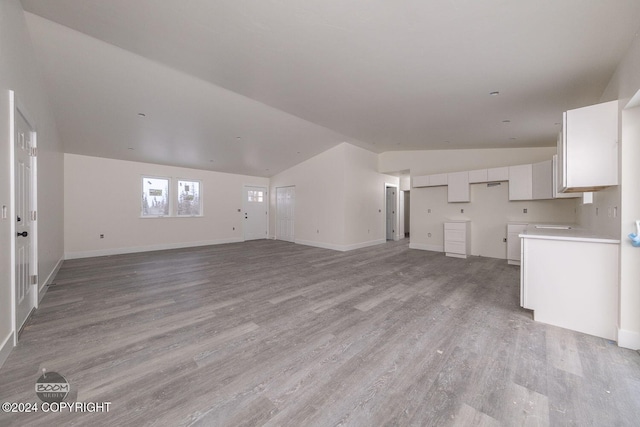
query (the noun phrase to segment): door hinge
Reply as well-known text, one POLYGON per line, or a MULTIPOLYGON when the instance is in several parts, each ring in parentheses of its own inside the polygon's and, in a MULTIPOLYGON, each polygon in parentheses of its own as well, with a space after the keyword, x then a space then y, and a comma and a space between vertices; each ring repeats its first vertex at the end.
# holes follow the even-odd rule
POLYGON ((38 276, 36 275, 31 275, 31 284, 33 285, 37 285, 38 283, 38 276))
POLYGON ((37 155, 37 147, 30 147, 29 151, 29 155, 32 157, 36 157, 37 155))
POLYGON ((37 214, 35 210, 31 211, 30 212, 30 220, 32 221, 36 221, 37 219, 37 214))

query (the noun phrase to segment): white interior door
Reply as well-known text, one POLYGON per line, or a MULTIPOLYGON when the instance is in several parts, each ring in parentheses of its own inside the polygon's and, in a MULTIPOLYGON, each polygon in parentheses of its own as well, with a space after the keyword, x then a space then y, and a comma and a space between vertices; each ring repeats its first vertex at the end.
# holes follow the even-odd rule
POLYGON ((244 186, 243 202, 244 222, 244 240, 266 239, 268 235, 267 224, 267 189, 264 187, 244 186))
POLYGON ((18 333, 31 312, 35 308, 37 287, 32 285, 32 275, 34 275, 33 226, 32 219, 33 211, 32 200, 33 184, 32 180, 33 172, 32 148, 35 148, 35 132, 21 113, 17 108, 14 117, 14 222, 15 226, 14 255, 14 279, 15 335, 14 339, 17 343, 18 333))
POLYGON ((396 198, 397 188, 393 187, 386 187, 386 240, 395 240, 396 214, 396 198))
POLYGON ((291 186, 292 187, 280 187, 276 189, 276 206, 277 210, 276 219, 276 239, 294 242, 294 227, 295 191, 295 187, 291 186))

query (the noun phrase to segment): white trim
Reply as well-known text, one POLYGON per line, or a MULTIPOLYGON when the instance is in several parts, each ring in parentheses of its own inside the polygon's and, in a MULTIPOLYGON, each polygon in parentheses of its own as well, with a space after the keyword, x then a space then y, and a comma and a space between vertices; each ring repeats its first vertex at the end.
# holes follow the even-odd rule
POLYGON ((44 282, 40 286, 38 292, 38 299, 36 307, 37 309, 39 304, 42 300, 44 296, 48 289, 48 285, 52 283, 63 264, 65 258, 61 258, 57 263, 44 282))
POLYGON ((400 229, 399 224, 399 186, 400 185, 386 182, 384 184, 384 196, 383 200, 384 212, 383 218, 384 217, 383 231, 384 229, 385 242, 386 238, 387 210, 387 187, 396 188, 395 207, 395 213, 396 211, 393 237, 393 241, 397 241, 400 240, 399 229, 400 229))
POLYGON ((410 249, 426 250, 429 251, 444 252, 444 247, 439 245, 435 245, 416 243, 410 243, 409 246, 410 249))
POLYGON ((203 241, 166 244, 133 247, 117 248, 100 250, 69 252, 65 252, 65 260, 103 256, 155 251, 160 250, 176 249, 194 247, 243 242, 245 239, 238 237, 203 241))
POLYGON ((11 352, 14 346, 13 344, 14 340, 14 335, 13 330, 4 340, 0 346, 0 368, 1 368, 11 352))
MULTIPOLYGON (((270 235, 270 195, 271 189, 269 184, 263 185, 243 184, 242 190, 241 207, 241 219, 243 219, 244 215, 247 211, 248 203, 249 203, 245 196, 247 195, 247 188, 250 187, 264 189, 265 193, 264 198, 266 212, 265 239, 268 239, 270 235)), ((242 241, 246 241, 246 221, 242 221, 242 241)))
POLYGON ((618 346, 621 347, 630 349, 635 350, 640 350, 640 332, 633 331, 622 329, 618 329, 618 346))
POLYGON ((10 180, 9 184, 10 190, 10 201, 9 205, 10 217, 10 264, 11 308, 11 327, 13 342, 13 346, 17 345, 16 320, 17 313, 16 300, 16 276, 15 265, 16 261, 15 248, 16 230, 15 221, 16 217, 15 196, 15 117, 15 111, 16 107, 14 90, 9 90, 9 125, 10 129, 9 152, 9 166, 10 180))
POLYGON ((376 245, 386 243, 386 239, 375 240, 348 245, 340 245, 322 242, 310 241, 304 240, 300 240, 296 239, 294 243, 298 244, 332 250, 344 252, 376 245))

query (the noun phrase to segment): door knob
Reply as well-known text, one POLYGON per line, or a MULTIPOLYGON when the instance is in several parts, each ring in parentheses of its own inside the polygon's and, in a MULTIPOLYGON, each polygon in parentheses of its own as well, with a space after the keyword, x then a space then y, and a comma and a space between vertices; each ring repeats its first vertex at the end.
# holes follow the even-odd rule
POLYGON ((28 232, 26 231, 21 232, 23 233, 18 232, 17 235, 18 236, 26 237, 28 236, 28 232))

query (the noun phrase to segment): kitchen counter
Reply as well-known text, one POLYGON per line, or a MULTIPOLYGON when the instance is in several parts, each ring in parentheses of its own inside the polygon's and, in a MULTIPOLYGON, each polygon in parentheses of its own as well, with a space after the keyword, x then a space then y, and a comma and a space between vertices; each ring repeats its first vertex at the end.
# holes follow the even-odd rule
POLYGON ((610 236, 606 236, 594 231, 581 228, 573 224, 530 224, 519 236, 522 238, 572 241, 619 244, 621 239, 615 238, 610 236))

